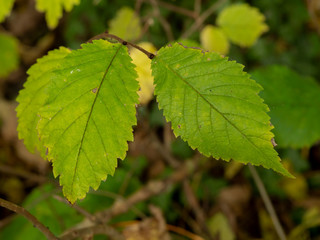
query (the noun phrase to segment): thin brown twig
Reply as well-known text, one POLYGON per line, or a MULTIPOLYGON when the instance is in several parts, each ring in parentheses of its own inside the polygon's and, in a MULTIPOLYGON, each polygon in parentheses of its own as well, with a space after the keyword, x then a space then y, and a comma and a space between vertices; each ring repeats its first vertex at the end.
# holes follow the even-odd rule
POLYGON ((49 180, 47 178, 43 176, 39 175, 29 172, 26 171, 21 169, 15 169, 9 166, 5 165, 0 165, 0 172, 7 174, 13 175, 27 179, 33 182, 36 182, 41 184, 49 180))
POLYGON ((140 15, 140 11, 143 1, 144 0, 136 0, 135 7, 135 12, 138 17, 140 15))
POLYGON ((109 221, 113 217, 119 215, 128 211, 131 207, 137 203, 145 200, 151 197, 159 194, 165 191, 175 183, 180 182, 188 176, 189 172, 185 166, 181 166, 178 170, 173 173, 172 176, 167 179, 160 181, 162 180, 151 181, 145 186, 133 194, 126 200, 118 200, 109 208, 94 215, 104 223, 109 221))
POLYGON ((170 25, 165 18, 162 17, 158 4, 156 0, 149 0, 152 6, 153 6, 155 17, 157 17, 165 32, 168 40, 171 41, 175 40, 174 39, 174 36, 170 25))
POLYGON ((115 40, 124 45, 129 45, 137 49, 148 56, 149 59, 153 59, 155 56, 154 54, 149 52, 141 47, 137 45, 126 41, 115 35, 108 33, 108 31, 105 32, 100 34, 99 34, 93 37, 86 42, 91 42, 96 39, 106 38, 110 38, 115 40))
MULTIPOLYGON (((109 192, 105 190, 99 190, 95 191, 92 191, 91 194, 98 195, 114 199, 114 200, 125 199, 124 197, 118 194, 111 192, 109 192)), ((133 206, 132 207, 130 210, 134 213, 139 217, 142 219, 146 218, 146 215, 140 210, 137 207, 133 206)))
POLYGON ((161 143, 159 139, 154 132, 151 132, 151 138, 153 139, 153 143, 156 148, 158 151, 158 152, 163 158, 167 163, 168 164, 172 167, 176 169, 176 168, 180 167, 181 163, 173 157, 172 156, 165 148, 161 143))
MULTIPOLYGON (((174 232, 180 235, 188 238, 192 240, 204 240, 203 238, 183 228, 177 226, 166 224, 166 229, 169 231, 174 232)), ((139 223, 139 221, 135 220, 131 220, 133 221, 128 221, 116 223, 111 226, 123 228, 131 226, 139 223)))
POLYGON ((191 18, 197 18, 197 14, 196 14, 192 11, 185 8, 180 7, 166 2, 161 1, 157 1, 159 5, 160 6, 177 13, 187 16, 191 18))
POLYGON ((186 198, 194 213, 197 221, 201 228, 203 233, 207 235, 209 239, 213 239, 208 228, 206 224, 205 215, 197 199, 188 179, 185 179, 183 182, 183 187, 185 194, 186 198))
POLYGON ((188 38, 191 35, 196 31, 197 31, 207 18, 213 14, 219 8, 227 1, 225 0, 220 0, 214 3, 214 4, 201 14, 199 18, 197 18, 194 24, 185 32, 181 35, 181 38, 184 39, 188 38))
POLYGON ((265 205, 266 209, 270 216, 276 231, 280 240, 287 240, 286 235, 281 224, 270 199, 262 181, 255 168, 250 164, 248 164, 249 168, 257 187, 263 201, 265 205))
POLYGON ((59 201, 64 203, 69 206, 73 208, 79 213, 81 214, 92 222, 96 222, 97 220, 95 216, 94 216, 90 213, 86 211, 86 210, 75 204, 71 204, 64 198, 58 195, 53 195, 53 199, 54 198, 59 201))
POLYGON ((60 236, 60 240, 70 240, 87 236, 90 236, 98 234, 103 234, 109 237, 110 239, 115 240, 123 240, 125 239, 124 236, 115 229, 113 227, 106 225, 100 224, 98 225, 94 225, 87 227, 75 230, 67 233, 60 236))
POLYGON ((6 226, 10 223, 11 223, 11 222, 17 214, 15 214, 15 213, 11 215, 6 217, 0 221, 0 230, 6 226))
POLYGON ((316 7, 312 5, 316 5, 316 1, 308 0, 306 2, 308 10, 308 12, 310 16, 312 22, 318 34, 320 35, 320 25, 318 20, 314 9, 312 8, 316 7))
POLYGON ((194 11, 197 17, 198 17, 201 12, 201 0, 195 0, 194 3, 194 11))
MULTIPOLYGON (((165 191, 169 188, 175 183, 180 182, 188 176, 190 172, 187 167, 183 165, 168 178, 163 180, 151 181, 139 190, 130 196, 126 199, 119 199, 109 208, 105 210, 95 213, 94 215, 99 223, 106 223, 113 217, 122 214, 126 212, 130 209, 136 204, 152 197, 160 194, 165 191)), ((64 239, 69 239, 66 237, 74 236, 74 235, 78 236, 84 232, 91 231, 95 230, 93 225, 88 227, 86 218, 84 221, 78 224, 78 226, 86 226, 82 228, 69 229, 66 233, 63 234, 64 239)))
POLYGON ((1 206, 10 210, 23 216, 29 221, 37 228, 50 240, 58 240, 58 238, 45 226, 34 216, 26 210, 26 209, 15 204, 0 198, 0 206, 1 206))

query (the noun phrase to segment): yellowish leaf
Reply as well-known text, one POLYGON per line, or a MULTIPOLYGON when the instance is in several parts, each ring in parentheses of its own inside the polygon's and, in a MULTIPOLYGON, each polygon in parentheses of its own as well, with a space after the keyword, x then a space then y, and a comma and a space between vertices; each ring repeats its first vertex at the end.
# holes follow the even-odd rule
MULTIPOLYGON (((130 55, 133 60, 133 62, 136 66, 135 70, 137 71, 138 75, 138 80, 140 85, 140 89, 138 93, 139 95, 139 102, 142 104, 147 104, 153 97, 154 86, 153 83, 153 77, 151 73, 151 61, 145 54, 138 50, 134 48, 130 50, 130 55)), ((156 49, 153 44, 152 44, 148 42, 140 42, 139 46, 152 53, 155 53, 156 49)))
POLYGON ((219 28, 212 25, 208 25, 203 28, 203 29, 200 34, 200 40, 202 45, 204 49, 211 51, 217 52, 223 55, 224 55, 228 54, 230 45, 228 40, 224 32, 219 28))
POLYGON ((117 13, 115 17, 110 21, 109 28, 109 32, 128 41, 136 40, 140 35, 142 30, 141 29, 140 19, 139 18, 132 9, 127 7, 122 7, 117 13))

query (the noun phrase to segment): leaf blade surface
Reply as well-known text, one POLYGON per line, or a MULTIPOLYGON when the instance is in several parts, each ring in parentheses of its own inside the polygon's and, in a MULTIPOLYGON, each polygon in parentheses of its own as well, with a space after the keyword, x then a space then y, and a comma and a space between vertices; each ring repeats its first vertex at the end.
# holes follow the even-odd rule
POLYGON ((291 176, 281 164, 277 153, 273 148, 271 141, 273 136, 271 132, 270 119, 267 114, 268 108, 258 94, 262 87, 254 82, 243 70, 243 66, 228 60, 215 53, 202 53, 198 50, 185 48, 177 43, 171 47, 162 48, 158 53, 157 57, 152 60, 152 69, 156 85, 155 90, 160 108, 164 110, 164 114, 168 121, 171 121, 175 135, 180 136, 193 148, 197 148, 202 154, 229 161, 231 159, 245 163, 250 163, 270 168, 287 176, 291 176))
POLYGON ((42 156, 45 157, 45 150, 39 140, 39 137, 36 130, 37 126, 39 120, 38 111, 45 103, 47 98, 46 87, 52 79, 52 72, 60 68, 62 59, 71 52, 71 51, 66 48, 62 47, 60 49, 51 51, 47 55, 42 58, 38 59, 36 64, 33 65, 27 72, 29 76, 27 81, 25 82, 24 87, 19 93, 19 96, 17 97, 18 107, 16 108, 18 120, 18 125, 17 129, 19 134, 19 138, 24 140, 24 144, 30 152, 34 152, 35 149, 39 150, 42 156))
POLYGON ((48 159, 53 162, 53 171, 55 176, 60 175, 60 183, 63 187, 63 192, 70 202, 74 202, 78 199, 83 198, 90 187, 97 189, 101 181, 106 179, 107 174, 113 174, 117 163, 117 158, 124 159, 128 146, 127 141, 133 141, 132 126, 136 124, 135 111, 135 106, 138 102, 136 74, 125 46, 118 44, 112 44, 103 40, 97 40, 90 44, 83 44, 82 49, 74 51, 63 59, 62 68, 54 72, 54 80, 48 87, 48 99, 46 104, 39 112, 41 118, 38 125, 38 129, 42 144, 47 148, 48 159))

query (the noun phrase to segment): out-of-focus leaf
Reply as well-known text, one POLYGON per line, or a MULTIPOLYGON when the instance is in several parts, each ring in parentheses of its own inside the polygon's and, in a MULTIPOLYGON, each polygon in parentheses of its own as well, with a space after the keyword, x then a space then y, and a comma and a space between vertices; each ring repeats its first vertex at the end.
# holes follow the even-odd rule
POLYGON ((116 13, 116 17, 111 20, 109 24, 109 32, 128 41, 131 41, 136 39, 140 36, 141 32, 142 31, 139 17, 135 14, 134 10, 128 7, 123 7, 116 13))
MULTIPOLYGON (((76 212, 76 210, 66 204, 55 199, 51 196, 54 194, 54 186, 50 185, 46 185, 34 190, 27 198, 23 204, 23 208, 24 207, 32 214, 42 223, 50 229, 57 236, 67 229, 83 219, 83 217, 76 212), (41 199, 46 195, 50 196, 49 197, 41 199)), ((33 226, 28 220, 21 216, 16 216, 12 222, 5 228, 0 231, 0 239, 21 240, 25 240, 46 239, 42 232, 38 229, 33 226)))
MULTIPOLYGON (((5 34, 0 34, 0 77, 6 77, 9 73, 17 68, 19 60, 18 49, 18 42, 15 38, 5 34)), ((0 12, 1 10, 1 5, 0 7, 0 12)))
POLYGON ((189 147, 189 145, 180 138, 178 138, 174 140, 171 145, 171 148, 173 155, 177 156, 183 159, 189 158, 193 155, 194 151, 189 147))
POLYGON ((275 231, 274 226, 269 214, 262 208, 258 212, 260 226, 262 234, 263 240, 271 240, 278 239, 278 235, 277 234, 275 231))
POLYGON ((302 223, 295 228, 291 231, 288 237, 288 240, 297 240, 295 239, 304 240, 309 240, 310 238, 310 234, 308 229, 314 227, 319 227, 320 225, 320 213, 319 208, 315 207, 308 209, 305 213, 302 220, 302 223))
POLYGON ((220 28, 212 26, 213 25, 206 25, 202 30, 200 34, 200 37, 201 43, 205 50, 217 52, 223 55, 224 55, 228 54, 229 50, 229 42, 225 34, 220 28))
MULTIPOLYGON (((281 187, 288 197, 295 200, 299 200, 303 199, 307 196, 308 190, 308 186, 306 178, 302 175, 293 171, 292 172, 294 173, 295 179, 290 179, 286 178, 281 181, 281 187)), ((291 169, 289 161, 284 161, 283 163, 285 166, 286 164, 288 169, 291 169)))
POLYGON ((226 167, 224 176, 226 177, 224 178, 231 179, 243 168, 243 164, 240 163, 235 161, 231 161, 226 167))
POLYGON ((260 35, 268 30, 268 26, 264 22, 265 18, 263 14, 261 14, 257 8, 252 7, 247 4, 235 4, 225 8, 219 15, 217 21, 217 25, 221 27, 231 41, 236 44, 243 47, 248 47, 253 45, 260 36, 260 35))
POLYGON ((284 66, 274 65, 254 71, 252 75, 257 82, 262 85, 264 89, 260 94, 270 108, 271 123, 276 127, 273 130, 276 142, 280 147, 299 147, 310 146, 320 139, 320 126, 319 122, 320 114, 320 86, 313 78, 300 75, 284 66))
POLYGON ((74 6, 80 3, 80 0, 36 0, 36 7, 38 11, 45 12, 45 13, 47 24, 51 29, 55 28, 58 24, 59 19, 62 17, 63 13, 64 10, 68 12, 71 11, 74 6))
POLYGON ((208 223, 207 223, 209 230, 214 237, 218 236, 217 238, 221 240, 231 240, 235 239, 235 234, 234 234, 232 229, 231 228, 227 218, 221 213, 218 213, 216 214, 208 220, 208 223))
POLYGON ((15 0, 0 0, 0 22, 1 22, 9 15, 11 11, 15 0))
MULTIPOLYGON (((139 97, 139 102, 142 104, 147 104, 153 97, 154 86, 153 83, 153 77, 151 73, 151 59, 150 59, 143 53, 137 49, 136 48, 132 48, 130 52, 130 55, 133 61, 133 62, 136 66, 135 70, 136 70, 138 74, 138 78, 137 79, 139 82, 140 86, 140 90, 138 91, 139 97)), ((155 53, 156 49, 153 45, 152 43, 147 42, 143 42, 137 45, 152 53, 155 53)))

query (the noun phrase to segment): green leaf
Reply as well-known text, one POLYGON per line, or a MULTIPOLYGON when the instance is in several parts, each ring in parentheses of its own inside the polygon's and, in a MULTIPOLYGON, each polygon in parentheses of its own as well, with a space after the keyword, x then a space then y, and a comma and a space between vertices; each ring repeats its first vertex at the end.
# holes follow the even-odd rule
POLYGON ((72 10, 73 6, 79 4, 81 0, 37 0, 36 3, 36 7, 38 11, 45 12, 45 15, 48 26, 52 29, 55 28, 58 24, 58 20, 62 17, 64 9, 68 12, 72 10))
POLYGON ((183 140, 187 141, 192 148, 197 148, 203 154, 228 161, 232 159, 245 163, 250 163, 272 169, 286 176, 291 176, 281 163, 277 153, 273 148, 271 141, 273 137, 267 112, 268 108, 258 94, 262 87, 250 78, 243 70, 243 66, 227 59, 214 52, 208 52, 204 53, 198 50, 185 48, 178 44, 171 47, 162 48, 152 62, 152 69, 156 85, 155 90, 160 108, 164 110, 164 116, 172 123, 172 127, 176 136, 181 136, 183 140))
POLYGON ((132 9, 127 7, 123 7, 117 12, 116 17, 111 20, 109 24, 109 32, 122 38, 126 40, 127 41, 131 41, 136 39, 140 36, 142 29, 141 30, 140 20, 139 18, 132 9))
POLYGON ((60 68, 62 59, 72 51, 62 47, 58 50, 51 51, 47 56, 42 58, 38 59, 37 63, 32 66, 27 72, 29 76, 27 81, 24 85, 24 89, 20 91, 19 96, 16 98, 19 104, 17 108, 16 108, 18 120, 18 125, 17 129, 19 134, 19 138, 24 140, 25 145, 29 151, 34 152, 35 148, 40 151, 41 155, 45 158, 45 148, 40 144, 39 137, 36 130, 37 125, 39 120, 38 111, 45 103, 47 98, 47 94, 45 90, 47 85, 52 81, 52 72, 60 68))
POLYGON ((268 26, 264 22, 265 18, 263 14, 261 14, 257 8, 252 7, 247 4, 234 4, 224 9, 219 15, 217 19, 217 25, 221 27, 226 34, 229 39, 234 43, 240 46, 245 47, 252 46, 260 36, 260 35, 268 30, 268 26))
POLYGON ((200 37, 201 43, 206 50, 210 51, 214 51, 224 55, 228 54, 229 50, 229 42, 226 36, 223 31, 219 28, 211 25, 206 25, 203 29, 200 34, 200 37))
POLYGON ((319 123, 320 111, 320 86, 312 77, 302 76, 284 66, 274 65, 254 71, 252 74, 254 79, 263 86, 264 90, 260 94, 269 106, 270 110, 271 122, 275 127, 273 130, 276 142, 280 147, 301 147, 310 146, 320 139, 320 127, 319 123))
POLYGON ((18 43, 17 39, 8 35, 4 34, 0 34, 0 77, 6 77, 9 73, 17 68, 19 63, 18 47, 18 43))
MULTIPOLYGON (((36 217, 39 221, 50 229, 55 235, 59 235, 69 228, 80 222, 84 218, 76 210, 64 203, 52 197, 52 195, 56 194, 56 187, 52 184, 47 184, 33 190, 27 197, 23 203, 23 207, 36 217)), ((32 223, 20 215, 16 215, 7 226, 0 231, 0 239, 21 240, 21 239, 25 240, 46 239, 42 232, 37 228, 32 225, 32 223)))
POLYGON ((220 240, 231 240, 235 239, 235 235, 230 225, 226 216, 220 212, 217 213, 209 219, 207 224, 212 235, 212 236, 216 236, 218 235, 220 240))
POLYGON ((60 183, 63 187, 63 192, 70 202, 74 202, 80 198, 84 198, 90 187, 97 189, 101 181, 106 179, 107 174, 113 174, 117 163, 117 158, 124 159, 128 146, 127 141, 133 141, 132 125, 136 124, 135 105, 139 102, 137 93, 138 87, 137 77, 126 47, 121 44, 112 44, 103 40, 98 40, 90 44, 83 44, 82 49, 70 52, 61 62, 61 67, 50 74, 50 81, 47 88, 48 97, 45 106, 39 110, 40 119, 38 123, 38 131, 41 142, 47 149, 47 158, 53 162, 53 171, 55 176, 60 175, 60 183))
POLYGON ((12 9, 14 2, 14 0, 0 0, 0 22, 4 21, 4 20, 10 13, 12 9))

